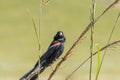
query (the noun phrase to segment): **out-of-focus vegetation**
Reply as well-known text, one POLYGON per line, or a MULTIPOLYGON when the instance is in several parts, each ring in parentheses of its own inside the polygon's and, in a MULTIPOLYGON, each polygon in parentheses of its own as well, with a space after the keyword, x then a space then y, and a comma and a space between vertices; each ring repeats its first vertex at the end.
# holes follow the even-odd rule
MULTIPOLYGON (((25 73, 33 67, 35 63, 38 59, 38 45, 35 34, 31 18, 28 13, 29 9, 36 22, 36 23, 38 27, 39 21, 39 0, 9 0, 11 1, 5 0, 0 0, 0 54, 0 80, 17 80, 25 73)), ((90 7, 91 1, 85 0, 51 0, 48 5, 43 8, 42 24, 41 29, 41 54, 43 54, 46 50, 53 38, 53 37, 56 33, 56 32, 60 30, 63 31, 67 39, 65 45, 65 50, 63 56, 65 53, 70 47, 90 21, 89 17, 90 15, 89 11, 90 7)), ((88 33, 80 45, 78 45, 73 55, 71 55, 67 61, 62 65, 60 69, 55 76, 53 80, 58 80, 63 79, 77 67, 85 58, 89 56, 90 37, 89 36, 90 33, 88 33)), ((102 46, 105 45, 111 31, 112 27, 113 27, 120 8, 119 7, 115 7, 112 9, 106 14, 96 23, 94 31, 94 43, 99 43, 101 47, 102 46)), ((119 80, 120 78, 120 62, 119 64, 120 57, 119 59, 120 53, 119 48, 120 46, 117 46, 117 48, 111 47, 108 51, 101 70, 100 77, 99 75, 100 80, 119 80)), ((79 80, 77 79, 84 80, 88 80, 89 68, 89 63, 86 63, 73 77, 72 75, 71 80, 79 80)), ((103 0, 99 0, 97 1, 96 12, 96 16, 100 14, 109 4, 107 3, 110 3, 103 0)), ((111 41, 118 40, 120 36, 120 23, 118 22, 118 26, 115 31, 111 40, 111 41)), ((44 80, 48 77, 51 71, 52 71, 50 67, 40 76, 43 80, 44 80)), ((97 55, 93 60, 93 66, 94 64, 93 71, 93 76, 95 75, 96 69, 97 59, 97 55)), ((56 63, 57 62, 52 66, 54 67, 56 63)))

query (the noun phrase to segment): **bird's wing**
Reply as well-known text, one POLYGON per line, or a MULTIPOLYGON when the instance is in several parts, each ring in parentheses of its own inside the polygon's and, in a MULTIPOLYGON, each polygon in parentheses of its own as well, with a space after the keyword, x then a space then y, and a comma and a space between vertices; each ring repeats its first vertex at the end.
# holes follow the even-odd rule
POLYGON ((63 43, 59 46, 58 50, 59 49, 56 53, 56 58, 60 58, 59 57, 63 52, 64 48, 64 44, 63 43))
POLYGON ((55 52, 55 50, 59 48, 61 44, 61 42, 60 42, 56 41, 58 42, 53 42, 53 44, 49 46, 49 47, 46 53, 42 55, 43 56, 39 59, 42 61, 44 61, 45 60, 55 52))

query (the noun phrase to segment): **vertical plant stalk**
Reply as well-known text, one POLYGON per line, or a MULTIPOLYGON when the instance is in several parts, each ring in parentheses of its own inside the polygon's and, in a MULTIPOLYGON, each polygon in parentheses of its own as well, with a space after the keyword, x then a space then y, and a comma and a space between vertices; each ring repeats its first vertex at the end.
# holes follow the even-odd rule
POLYGON ((93 27, 91 27, 91 38, 90 36, 91 40, 90 51, 91 58, 90 61, 90 69, 89 76, 89 80, 91 80, 92 76, 92 60, 93 48, 93 27))
MULTIPOLYGON (((40 12, 39 19, 39 67, 38 72, 34 73, 36 74, 39 74, 40 68, 40 59, 41 55, 40 57, 41 51, 41 47, 40 43, 42 42, 40 42, 41 38, 41 34, 40 36, 41 32, 42 20, 43 22, 42 18, 43 20, 43 8, 50 0, 45 1, 47 0, 40 0, 40 10, 39 14, 40 12)), ((40 80, 40 76, 38 75, 38 79, 40 80)))
MULTIPOLYGON (((117 23, 120 17, 120 13, 119 13, 116 20, 112 30, 108 40, 107 43, 108 45, 112 37, 114 31, 117 26, 117 23)), ((96 76, 96 80, 98 79, 98 76, 100 72, 100 70, 102 66, 105 56, 107 52, 107 49, 105 49, 102 59, 100 64, 100 68, 98 70, 98 75, 96 76)))
POLYGON ((92 24, 91 30, 90 41, 91 41, 90 50, 91 59, 90 60, 90 69, 89 76, 89 80, 91 80, 92 76, 92 58, 93 50, 93 46, 94 34, 93 36, 94 30, 94 21, 95 13, 95 9, 96 1, 94 0, 92 0, 92 8, 90 8, 90 20, 92 24))
MULTIPOLYGON (((80 42, 80 41, 83 37, 89 30, 92 26, 92 24, 95 24, 104 14, 108 11, 116 4, 120 1, 120 0, 117 0, 115 1, 108 6, 98 17, 94 20, 94 23, 92 23, 90 22, 83 32, 82 32, 80 36, 77 40, 73 45, 73 46, 77 46, 76 45, 75 43, 78 42, 76 43, 80 42)), ((70 79, 68 78, 73 75, 81 66, 82 65, 79 66, 69 75, 68 76, 66 79, 66 80, 70 79)), ((58 66, 59 66, 59 63, 63 63, 62 62, 61 60, 58 64, 58 65, 55 67, 58 68, 57 66, 58 66)), ((55 75, 52 73, 50 73, 52 74, 48 77, 51 78, 51 76, 55 75)), ((67 53, 69 53, 68 51, 65 56, 69 55, 67 53)), ((71 47, 70 50, 71 52, 71 48, 73 48, 75 47, 71 47)), ((55 70, 54 74, 56 71, 56 69, 55 69, 55 70)), ((70 53, 70 54, 71 54, 72 53, 70 53)), ((49 78, 49 80, 50 80, 50 79, 49 78)))
MULTIPOLYGON (((72 46, 67 52, 61 61, 59 62, 58 63, 55 68, 54 70, 50 75, 48 79, 48 80, 52 80, 51 79, 61 65, 67 58, 67 56, 68 56, 72 53, 74 49, 79 43, 85 35, 90 29, 92 27, 92 23, 90 22, 83 32, 81 34, 77 40, 76 40, 72 46)), ((95 19, 93 24, 95 24, 105 13, 115 5, 117 1, 115 1, 102 12, 104 13, 102 13, 95 19)))

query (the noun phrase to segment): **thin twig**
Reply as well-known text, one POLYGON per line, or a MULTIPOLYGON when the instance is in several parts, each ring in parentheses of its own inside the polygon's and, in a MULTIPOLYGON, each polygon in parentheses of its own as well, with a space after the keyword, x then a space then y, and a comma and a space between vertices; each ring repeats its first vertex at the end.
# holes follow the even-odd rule
MULTIPOLYGON (((55 69, 50 75, 48 79, 48 80, 52 80, 51 79, 61 65, 66 59, 67 57, 68 56, 72 53, 74 49, 82 39, 92 26, 92 23, 90 22, 83 32, 81 34, 77 40, 76 40, 72 46, 67 52, 66 54, 60 62, 58 62, 58 63, 55 68, 55 69)), ((115 3, 116 5, 116 1, 114 2, 108 7, 103 11, 104 12, 99 15, 101 16, 98 16, 95 20, 93 24, 94 24, 108 11, 115 3)))
MULTIPOLYGON (((72 73, 68 76, 67 77, 65 80, 67 80, 77 71, 78 71, 79 68, 83 66, 83 64, 85 64, 91 57, 96 55, 98 52, 97 50, 96 52, 94 52, 92 56, 90 56, 83 61, 72 73)), ((120 40, 116 40, 118 41, 115 41, 106 45, 99 50, 102 51, 106 49, 119 43, 120 43, 120 40)))

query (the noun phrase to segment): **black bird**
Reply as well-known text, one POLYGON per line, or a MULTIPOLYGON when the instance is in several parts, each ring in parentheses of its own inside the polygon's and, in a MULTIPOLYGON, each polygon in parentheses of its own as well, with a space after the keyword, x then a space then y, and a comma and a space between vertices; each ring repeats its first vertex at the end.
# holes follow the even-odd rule
POLYGON ((48 48, 48 49, 41 57, 39 62, 38 60, 37 62, 32 70, 31 70, 23 76, 20 80, 27 80, 28 76, 29 76, 33 73, 39 68, 40 69, 39 74, 34 75, 31 79, 28 80, 35 80, 39 77, 37 76, 42 73, 45 69, 46 68, 51 65, 55 60, 56 62, 56 58, 57 60, 62 53, 63 53, 64 47, 64 43, 66 39, 62 31, 58 31, 56 35, 55 34, 54 39, 48 48), (40 65, 39 64, 40 61, 40 65))

